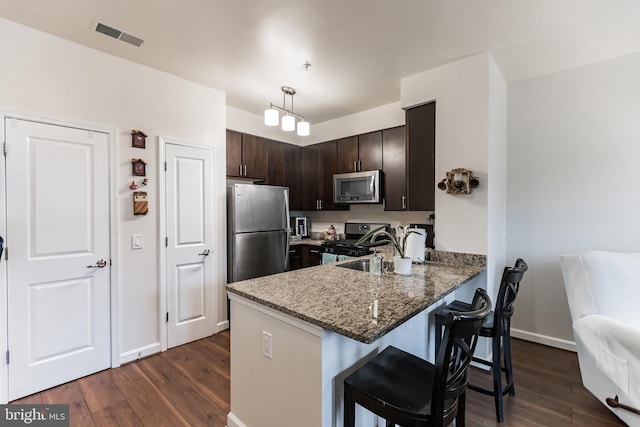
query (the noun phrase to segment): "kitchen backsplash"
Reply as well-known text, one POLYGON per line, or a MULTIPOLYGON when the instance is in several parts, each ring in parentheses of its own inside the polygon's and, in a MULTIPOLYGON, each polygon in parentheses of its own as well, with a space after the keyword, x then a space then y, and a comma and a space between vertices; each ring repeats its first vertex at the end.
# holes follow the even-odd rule
POLYGON ((346 211, 291 211, 290 216, 308 216, 310 219, 312 232, 322 232, 327 229, 332 225, 337 228, 337 233, 344 233, 344 224, 347 222, 357 222, 388 223, 394 228, 400 225, 408 225, 412 223, 426 224, 429 217, 433 212, 427 211, 411 211, 407 212, 393 211, 385 211, 382 204, 372 204, 368 205, 351 205, 350 210, 346 211))

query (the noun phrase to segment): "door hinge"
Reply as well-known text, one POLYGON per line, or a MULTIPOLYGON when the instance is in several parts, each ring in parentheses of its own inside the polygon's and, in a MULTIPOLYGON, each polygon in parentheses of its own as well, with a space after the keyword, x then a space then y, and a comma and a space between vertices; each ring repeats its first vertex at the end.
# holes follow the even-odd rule
POLYGON ((168 237, 165 237, 165 247, 168 247, 168 237))
POLYGON ((3 143, 3 153, 6 158, 7 155, 7 145, 6 141, 4 142, 3 143))
POLYGON ((7 366, 9 364, 10 360, 9 350, 7 350, 6 353, 6 362, 7 366))
POLYGON ((169 320, 169 314, 170 313, 166 312, 166 321, 168 324, 169 320))
POLYGON ((168 167, 167 164, 166 160, 164 163, 164 171, 166 172, 168 167))

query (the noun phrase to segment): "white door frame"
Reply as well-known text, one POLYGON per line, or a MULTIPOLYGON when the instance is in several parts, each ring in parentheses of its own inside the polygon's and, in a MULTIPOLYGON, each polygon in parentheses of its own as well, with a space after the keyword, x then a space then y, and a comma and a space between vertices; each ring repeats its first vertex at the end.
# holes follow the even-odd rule
MULTIPOLYGON (((167 249, 165 245, 167 235, 167 224, 166 175, 165 170, 166 148, 167 144, 181 145, 189 147, 202 148, 212 150, 212 161, 215 154, 215 147, 210 145, 200 144, 166 136, 158 136, 158 159, 159 171, 162 175, 158 180, 159 218, 159 239, 158 252, 159 268, 158 275, 160 284, 159 288, 161 293, 160 304, 160 323, 159 328, 161 335, 160 343, 162 352, 168 350, 168 328, 165 316, 167 312, 167 249)), ((211 239, 213 256, 217 256, 217 247, 215 237, 216 232, 213 226, 211 239)), ((211 295, 214 309, 213 317, 217 319, 216 301, 217 297, 215 289, 212 289, 211 295)), ((211 207, 212 216, 211 221, 215 221, 214 206, 211 207)), ((213 181, 208 189, 213 192, 213 181)), ((213 161, 210 167, 214 167, 213 161)))
MULTIPOLYGON (((117 189, 118 129, 93 123, 63 120, 56 118, 44 116, 37 116, 25 113, 16 113, 4 111, 0 111, 0 135, 4 144, 5 127, 5 119, 12 118, 61 126, 102 132, 109 135, 109 205, 110 253, 111 267, 110 278, 111 368, 119 366, 119 270, 119 224, 117 215, 119 211, 117 189)), ((7 404, 9 387, 8 380, 8 367, 5 360, 8 343, 8 323, 7 276, 5 256, 4 253, 0 265, 0 312, 5 313, 0 318, 0 404, 7 404)), ((0 235, 6 236, 6 204, 5 159, 1 152, 2 158, 0 162, 0 212, 3 218, 0 222, 0 235)))

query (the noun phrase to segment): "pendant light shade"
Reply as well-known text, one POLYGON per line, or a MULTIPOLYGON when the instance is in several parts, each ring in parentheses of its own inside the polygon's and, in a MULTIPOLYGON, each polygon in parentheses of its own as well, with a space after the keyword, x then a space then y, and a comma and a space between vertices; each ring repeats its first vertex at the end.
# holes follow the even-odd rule
POLYGON ((265 125, 270 126, 277 126, 279 122, 279 111, 273 108, 270 108, 266 110, 265 109, 264 118, 265 125))
POLYGON ((279 107, 273 104, 264 112, 264 121, 266 126, 277 126, 279 122, 279 111, 284 114, 280 120, 281 130, 289 132, 297 129, 297 135, 302 136, 308 136, 310 133, 310 127, 309 123, 305 121, 304 117, 293 112, 293 96, 297 92, 293 87, 283 86, 281 89, 283 93, 283 108, 279 107), (290 110, 286 108, 286 100, 287 94, 291 99, 291 108, 290 110), (296 118, 301 119, 296 125, 296 118))
POLYGON ((282 130, 285 131, 293 131, 296 127, 295 121, 295 117, 290 115, 287 115, 282 117, 282 130))
POLYGON ((307 122, 303 120, 301 120, 297 125, 297 135, 302 136, 308 136, 310 133, 310 127, 309 122, 307 122))

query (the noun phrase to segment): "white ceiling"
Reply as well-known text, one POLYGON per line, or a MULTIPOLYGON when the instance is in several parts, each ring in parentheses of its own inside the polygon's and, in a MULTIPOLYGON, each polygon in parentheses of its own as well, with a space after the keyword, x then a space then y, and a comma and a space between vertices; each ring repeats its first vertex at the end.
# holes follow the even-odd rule
POLYGON ((400 79, 474 53, 490 50, 509 83, 633 52, 640 51, 640 1, 636 0, 0 0, 0 16, 90 47, 176 75, 226 92, 228 105, 260 115, 270 102, 282 106, 281 85, 296 87, 294 110, 313 124, 400 100, 400 79), (143 46, 138 48, 93 31, 97 20, 145 40, 143 46), (312 64, 307 72, 303 66, 306 60, 312 64))

